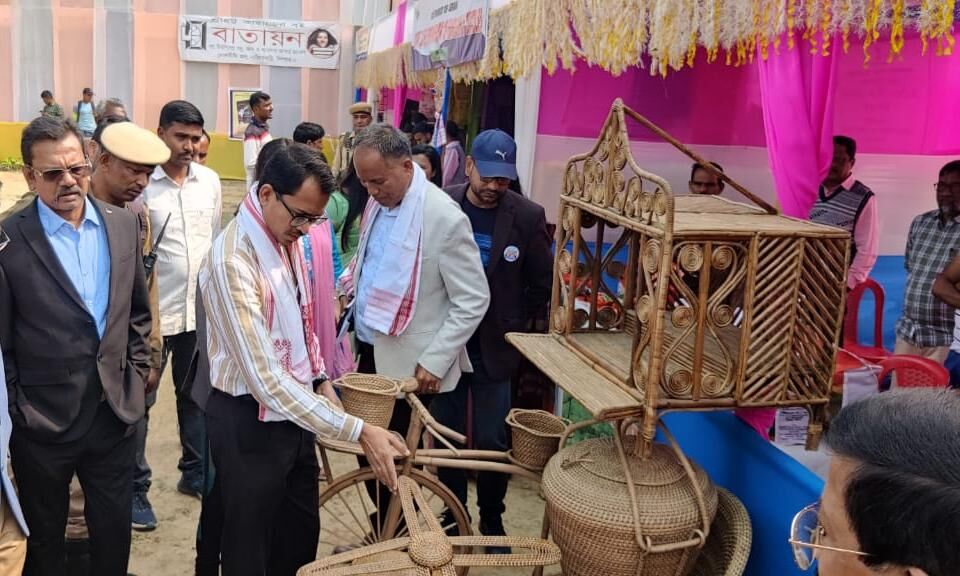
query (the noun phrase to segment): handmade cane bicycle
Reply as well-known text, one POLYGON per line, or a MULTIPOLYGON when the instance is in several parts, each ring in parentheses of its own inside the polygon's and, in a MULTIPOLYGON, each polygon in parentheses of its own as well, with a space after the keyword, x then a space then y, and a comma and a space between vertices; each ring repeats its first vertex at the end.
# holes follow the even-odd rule
MULTIPOLYGON (((452 443, 466 444, 465 436, 437 422, 415 394, 418 384, 414 379, 398 381, 380 376, 347 374, 334 384, 340 388, 345 410, 372 424, 385 427, 389 424, 395 401, 407 401, 413 414, 404 440, 411 455, 397 461, 399 477, 408 478, 418 485, 425 498, 417 516, 420 527, 428 526, 427 515, 438 521, 446 533, 452 536, 469 536, 471 532, 469 516, 458 498, 432 474, 425 469, 431 467, 497 472, 528 478, 539 483, 540 471, 559 446, 559 440, 567 425, 562 419, 541 411, 512 411, 507 420, 514 432, 514 450, 506 452, 458 449, 452 443), (421 438, 426 433, 444 448, 420 448, 421 438)), ((371 468, 366 466, 338 476, 333 473, 328 451, 363 456, 360 444, 344 441, 317 439, 321 460, 328 479, 320 494, 321 554, 337 553, 358 546, 378 543, 410 534, 409 519, 403 520, 400 498, 382 489, 371 468)))

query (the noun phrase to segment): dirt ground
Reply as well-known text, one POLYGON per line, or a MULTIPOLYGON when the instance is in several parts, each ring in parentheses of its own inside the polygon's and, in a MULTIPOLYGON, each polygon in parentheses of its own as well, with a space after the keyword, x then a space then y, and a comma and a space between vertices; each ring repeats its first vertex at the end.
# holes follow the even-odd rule
MULTIPOLYGON (((153 470, 153 482, 149 495, 159 520, 159 526, 155 531, 146 533, 134 532, 130 566, 130 572, 138 576, 182 576, 193 573, 196 529, 200 508, 199 500, 180 494, 175 488, 179 475, 177 463, 180 453, 173 386, 168 372, 163 378, 157 403, 152 409, 147 446, 147 458, 153 470)), ((506 503, 507 509, 504 519, 507 532, 512 535, 539 536, 544 507, 537 484, 528 480, 516 478, 511 481, 506 503)), ((0 179, 4 186, 0 190, 0 219, 12 208, 22 206, 28 199, 26 186, 20 173, 1 172, 0 179)), ((223 181, 224 221, 231 219, 244 191, 243 182, 223 181)), ((336 474, 344 474, 357 466, 353 456, 333 455, 331 465, 336 474)), ((530 574, 530 569, 487 569, 473 569, 470 574, 507 575, 530 574)), ((474 487, 471 482, 471 516, 478 519, 474 487)), ((546 575, 559 574, 559 566, 546 569, 546 575)), ((321 531, 331 530, 331 526, 325 524, 321 531)), ((477 533, 476 521, 473 529, 477 533)), ((319 548, 324 549, 322 541, 319 548)))

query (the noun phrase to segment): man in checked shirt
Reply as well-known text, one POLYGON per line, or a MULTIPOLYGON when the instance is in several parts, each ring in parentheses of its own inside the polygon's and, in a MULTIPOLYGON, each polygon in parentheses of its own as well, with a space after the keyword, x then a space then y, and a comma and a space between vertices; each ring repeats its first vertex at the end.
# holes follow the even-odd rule
POLYGON ((960 161, 954 161, 945 165, 940 171, 938 181, 934 186, 939 209, 922 214, 916 217, 911 225, 908 237, 905 258, 907 274, 903 313, 897 324, 895 354, 907 354, 925 357, 943 363, 947 357, 953 337, 955 305, 937 299, 932 291, 936 278, 956 256, 960 247, 960 161))

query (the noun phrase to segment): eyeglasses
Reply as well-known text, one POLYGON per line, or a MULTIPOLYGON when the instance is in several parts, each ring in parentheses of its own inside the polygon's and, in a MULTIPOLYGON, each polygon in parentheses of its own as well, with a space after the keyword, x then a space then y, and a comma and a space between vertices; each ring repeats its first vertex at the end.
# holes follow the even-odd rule
POLYGON ((10 240, 9 236, 5 232, 1 226, 0 229, 0 252, 9 244, 10 240))
POLYGON ((942 182, 934 183, 934 188, 937 193, 949 193, 953 195, 960 195, 960 183, 954 183, 950 184, 942 182))
POLYGON ((92 165, 88 162, 65 168, 54 168, 42 170, 36 168, 32 166, 28 166, 36 175, 42 177, 45 182, 53 184, 58 183, 62 180, 65 174, 69 172, 72 177, 77 180, 88 178, 91 174, 92 170, 92 165))
POLYGON ((308 224, 311 225, 318 224, 326 221, 328 218, 326 214, 320 215, 319 216, 299 214, 295 212, 284 202, 283 198, 280 194, 276 194, 278 200, 285 208, 291 216, 290 226, 294 228, 298 228, 308 224))
POLYGON ((792 546, 795 561, 801 570, 808 570, 817 562, 818 551, 823 550, 853 554, 860 556, 869 556, 862 552, 827 546, 820 543, 825 532, 820 520, 820 502, 808 506, 797 513, 792 522, 789 542, 792 546))

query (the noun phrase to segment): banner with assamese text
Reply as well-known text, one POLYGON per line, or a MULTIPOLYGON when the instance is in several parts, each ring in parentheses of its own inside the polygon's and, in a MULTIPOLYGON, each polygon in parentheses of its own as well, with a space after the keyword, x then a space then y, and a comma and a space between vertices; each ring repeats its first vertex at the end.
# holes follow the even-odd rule
POLYGON ((181 60, 190 61, 334 69, 338 68, 340 55, 339 26, 335 22, 292 21, 187 15, 181 15, 179 19, 180 32, 179 51, 181 60))

